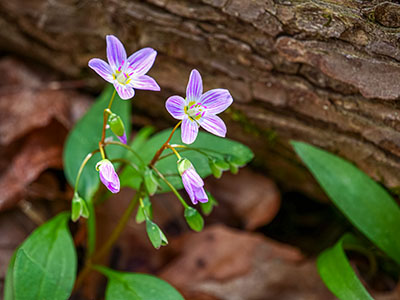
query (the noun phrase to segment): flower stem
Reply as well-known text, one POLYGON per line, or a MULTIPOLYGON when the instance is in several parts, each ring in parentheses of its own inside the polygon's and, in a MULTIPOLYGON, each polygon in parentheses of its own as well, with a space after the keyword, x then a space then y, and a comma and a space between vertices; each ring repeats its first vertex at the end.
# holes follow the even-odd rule
POLYGON ((180 125, 181 125, 182 121, 179 121, 173 129, 168 139, 167 140, 156 153, 148 166, 153 167, 158 160, 163 151, 166 149, 169 143, 173 136, 173 135, 180 125))
POLYGON ((181 156, 180 155, 174 147, 168 144, 167 147, 172 150, 177 157, 179 161, 181 158, 181 156))
POLYGON ((99 142, 99 149, 101 153, 102 159, 105 159, 106 157, 104 149, 104 143, 106 132, 106 128, 108 117, 111 112, 111 110, 110 110, 116 94, 116 90, 114 88, 114 91, 109 102, 108 106, 103 112, 103 123, 101 140, 99 142))
POLYGON ((152 168, 157 174, 168 186, 180 201, 184 207, 185 208, 189 207, 188 205, 179 193, 175 188, 164 176, 158 169, 153 166, 152 168))
POLYGON ((83 161, 80 167, 76 178, 75 185, 75 192, 79 191, 78 190, 79 181, 84 168, 88 162, 95 153, 99 152, 99 150, 97 149, 93 151, 92 152, 87 154, 87 155, 83 161))
POLYGON ((114 100, 116 94, 116 90, 114 88, 114 91, 109 103, 107 109, 110 110, 114 100))
POLYGON ((104 143, 104 146, 109 145, 117 145, 123 147, 128 150, 132 153, 139 159, 141 163, 145 164, 142 158, 137 152, 127 145, 123 143, 116 141, 109 141, 104 143))
POLYGON ((129 204, 129 205, 120 219, 117 225, 113 231, 108 239, 99 250, 94 253, 87 261, 84 267, 77 278, 74 289, 77 290, 81 285, 86 277, 89 273, 93 265, 99 261, 103 256, 107 254, 113 245, 117 240, 125 227, 138 201, 141 196, 143 188, 143 185, 141 185, 136 193, 134 197, 129 204))

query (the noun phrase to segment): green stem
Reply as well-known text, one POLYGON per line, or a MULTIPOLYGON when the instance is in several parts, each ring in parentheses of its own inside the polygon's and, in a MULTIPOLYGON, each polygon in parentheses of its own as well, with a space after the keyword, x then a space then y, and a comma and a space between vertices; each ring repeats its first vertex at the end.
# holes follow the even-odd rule
POLYGON ((136 171, 140 174, 140 171, 138 166, 132 162, 126 159, 120 158, 116 159, 112 159, 111 162, 122 163, 130 166, 136 171))
POLYGON ((167 145, 168 148, 171 149, 178 159, 179 160, 181 160, 181 157, 177 150, 172 146, 171 145, 167 145))
POLYGON ((88 251, 89 257, 92 255, 95 249, 96 245, 96 220, 94 204, 92 200, 86 201, 89 212, 89 217, 87 221, 88 238, 87 243, 88 247, 88 251))
POLYGON ((109 103, 107 109, 110 110, 114 100, 116 94, 116 90, 114 88, 114 91, 109 103))
POLYGON ((189 207, 188 205, 179 193, 175 188, 164 176, 158 169, 153 166, 152 168, 157 174, 168 186, 180 201, 184 207, 185 208, 189 207))
POLYGON ((75 192, 79 191, 78 190, 79 181, 84 168, 88 162, 93 156, 95 154, 100 151, 97 149, 88 154, 87 155, 83 161, 80 167, 76 178, 75 187, 75 192))
POLYGON ((167 140, 160 148, 155 154, 149 165, 151 167, 153 167, 158 160, 160 156, 167 146, 172 138, 175 132, 179 127, 181 125, 182 121, 179 121, 173 129, 170 135, 167 140))
POLYGON ((109 142, 105 142, 104 145, 117 145, 123 147, 128 150, 135 155, 142 164, 146 164, 145 163, 138 153, 130 147, 127 145, 123 143, 116 141, 107 141, 109 142))

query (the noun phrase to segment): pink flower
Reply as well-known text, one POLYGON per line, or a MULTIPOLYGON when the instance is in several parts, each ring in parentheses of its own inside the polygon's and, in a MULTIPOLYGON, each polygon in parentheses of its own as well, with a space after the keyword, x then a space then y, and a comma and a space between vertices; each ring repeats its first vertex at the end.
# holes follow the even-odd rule
POLYGON ((222 119, 215 115, 222 112, 232 104, 233 100, 228 90, 224 89, 216 89, 210 90, 203 94, 202 79, 200 73, 194 69, 191 73, 187 87, 186 94, 186 99, 179 96, 171 96, 166 102, 166 108, 171 115, 176 119, 182 120, 181 138, 184 143, 189 144, 193 143, 197 136, 199 127, 202 127, 209 132, 218 136, 225 137, 226 133, 226 126, 222 119))
POLYGON ((109 64, 102 60, 97 58, 91 59, 88 64, 89 66, 105 80, 113 84, 121 99, 129 99, 133 97, 135 93, 133 88, 138 89, 160 91, 160 88, 154 79, 146 74, 152 66, 155 60, 157 53, 153 48, 144 48, 136 52, 127 58, 127 55, 124 47, 117 37, 110 35, 106 35, 107 49, 107 57, 109 64))
POLYGON ((99 176, 102 183, 113 193, 118 193, 120 189, 120 181, 118 175, 115 171, 113 164, 108 160, 107 159, 103 159, 97 163, 96 168, 99 172, 99 176))

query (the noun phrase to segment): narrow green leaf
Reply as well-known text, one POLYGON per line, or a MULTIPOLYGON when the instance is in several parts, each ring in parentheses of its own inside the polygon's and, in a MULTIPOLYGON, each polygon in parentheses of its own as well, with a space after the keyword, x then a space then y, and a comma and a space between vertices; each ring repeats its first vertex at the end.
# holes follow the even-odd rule
POLYGON ((8 274, 13 278, 8 278, 5 293, 5 298, 14 300, 45 299, 52 299, 57 300, 68 299, 71 293, 75 279, 77 260, 73 241, 68 228, 69 213, 62 213, 35 230, 17 250, 14 258, 11 262, 8 274), (12 287, 12 291, 8 290, 12 287))
POLYGON ((197 210, 189 206, 187 207, 186 207, 184 212, 184 216, 190 228, 195 231, 199 232, 203 229, 204 225, 204 220, 203 218, 197 210))
POLYGON ((150 275, 135 273, 127 273, 114 271, 103 267, 97 267, 95 268, 108 277, 108 283, 106 293, 106 300, 180 300, 184 300, 180 293, 168 283, 156 277, 150 275))
MULTIPOLYGON (((65 174, 71 186, 75 186, 75 181, 78 171, 83 160, 87 154, 98 148, 98 143, 101 138, 103 122, 103 110, 106 108, 113 93, 113 87, 110 86, 106 88, 83 118, 78 122, 70 133, 68 137, 65 145, 63 157, 65 174)), ((96 191, 99 183, 99 176, 95 168, 96 163, 101 160, 100 154, 96 153, 90 160, 86 166, 82 174, 79 185, 79 192, 84 198, 90 201, 94 192, 96 191)), ((121 100, 117 94, 112 107, 112 111, 119 115, 125 124, 129 125, 131 106, 129 101, 121 100)), ((110 159, 121 157, 126 151, 124 148, 116 146, 107 146, 107 154, 110 159)), ((106 130, 106 137, 112 136, 115 138, 110 130, 106 130)), ((130 126, 126 126, 126 133, 129 138, 130 126)))
POLYGON ((339 240, 335 246, 326 250, 318 257, 317 264, 318 270, 321 277, 329 289, 341 300, 374 300, 369 294, 356 275, 347 258, 344 251, 345 244, 357 245, 361 244, 351 235, 345 235, 339 240))
POLYGON ((360 170, 350 163, 330 153, 304 143, 298 142, 292 142, 293 146, 297 153, 308 167, 322 187, 331 199, 347 218, 374 243, 398 263, 400 263, 400 240, 397 235, 400 231, 400 209, 387 191, 360 170))
MULTIPOLYGON (((253 159, 253 152, 246 146, 238 142, 216 136, 203 131, 200 131, 196 140, 190 147, 197 148, 216 158, 218 164, 230 155, 234 155, 236 159, 239 158, 242 162, 247 163, 253 159)), ((146 163, 150 162, 156 152, 167 139, 171 132, 170 128, 155 135, 136 149, 146 163)), ((181 177, 178 174, 176 165, 177 159, 175 155, 171 155, 156 164, 157 169, 162 173, 167 176, 167 178, 175 188, 179 189, 183 188, 181 177)), ((186 150, 181 152, 182 156, 189 159, 193 164, 199 175, 204 178, 212 174, 208 161, 208 157, 203 155, 196 151, 192 150, 186 150)), ((121 181, 121 185, 130 187, 137 189, 140 183, 140 176, 131 172, 125 174, 126 169, 120 177, 121 181)), ((181 140, 181 133, 178 129, 171 140, 170 144, 183 144, 181 140)), ((160 182, 162 189, 156 192, 167 192, 171 190, 162 182, 160 182)), ((226 170, 230 167, 227 163, 222 163, 226 170)), ((165 150, 163 154, 170 154, 172 150, 165 150)))

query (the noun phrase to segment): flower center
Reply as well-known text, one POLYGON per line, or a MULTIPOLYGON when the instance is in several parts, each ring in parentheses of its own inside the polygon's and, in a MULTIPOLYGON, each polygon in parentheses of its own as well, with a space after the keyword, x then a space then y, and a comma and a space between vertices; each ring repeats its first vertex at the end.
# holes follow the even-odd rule
MULTIPOLYGON (((125 70, 124 65, 124 61, 122 61, 122 62, 118 69, 114 72, 113 77, 117 82, 123 85, 128 85, 131 80, 131 78, 130 78, 133 73, 133 72, 130 73, 125 70)), ((126 68, 129 70, 130 67, 126 68)))
POLYGON ((188 105, 184 107, 184 112, 188 115, 189 119, 198 121, 201 117, 203 117, 205 113, 205 109, 207 109, 208 108, 200 103, 196 103, 195 101, 191 101, 188 105))

